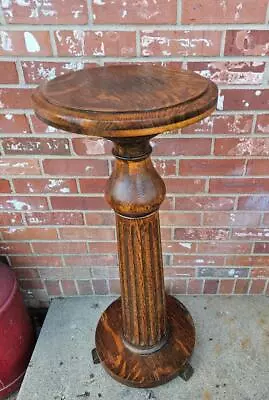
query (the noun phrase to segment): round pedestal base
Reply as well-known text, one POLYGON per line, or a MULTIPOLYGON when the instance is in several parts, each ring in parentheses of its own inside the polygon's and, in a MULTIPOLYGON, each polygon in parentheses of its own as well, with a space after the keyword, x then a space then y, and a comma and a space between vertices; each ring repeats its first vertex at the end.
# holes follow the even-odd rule
POLYGON ((167 312, 169 331, 167 342, 158 350, 152 353, 142 354, 131 350, 124 342, 122 338, 121 303, 120 299, 118 299, 110 305, 102 315, 99 321, 96 332, 96 348, 99 359, 106 370, 114 379, 128 386, 149 388, 163 384, 177 376, 187 368, 189 359, 193 351, 195 343, 195 330, 192 318, 185 306, 173 297, 167 295, 167 312))

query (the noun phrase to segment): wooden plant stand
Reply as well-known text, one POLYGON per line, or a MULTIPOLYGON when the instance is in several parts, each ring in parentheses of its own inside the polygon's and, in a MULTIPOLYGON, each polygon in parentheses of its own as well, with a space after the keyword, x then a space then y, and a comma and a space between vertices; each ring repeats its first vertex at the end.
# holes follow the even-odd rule
POLYGON ((135 387, 153 387, 164 383, 179 375, 186 380, 192 375, 192 369, 189 362, 195 343, 195 328, 189 312, 178 300, 165 294, 164 286, 161 241, 158 210, 165 197, 165 184, 153 166, 150 156, 151 152, 150 139, 160 133, 187 126, 204 118, 212 113, 215 108, 217 99, 217 88, 212 82, 196 74, 184 71, 174 71, 146 64, 139 66, 116 66, 88 69, 70 73, 43 84, 34 92, 33 99, 37 116, 50 125, 64 130, 86 135, 103 137, 114 142, 113 153, 115 160, 112 174, 109 178, 105 192, 106 199, 116 213, 116 218, 121 289, 121 297, 110 305, 100 318, 96 332, 96 347, 93 351, 94 361, 101 362, 107 372, 120 382, 135 387))

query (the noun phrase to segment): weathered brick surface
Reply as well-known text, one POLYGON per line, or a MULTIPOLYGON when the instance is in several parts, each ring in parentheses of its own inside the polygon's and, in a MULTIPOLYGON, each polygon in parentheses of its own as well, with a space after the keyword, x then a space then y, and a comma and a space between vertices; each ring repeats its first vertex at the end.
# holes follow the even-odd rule
POLYGON ((1 12, 0 49, 0 214, 1 237, 0 254, 6 255, 17 276, 26 299, 31 305, 45 306, 52 297, 97 294, 120 294, 115 223, 115 218, 103 196, 105 186, 113 165, 112 144, 104 139, 74 135, 46 125, 35 116, 32 110, 31 94, 37 84, 68 72, 105 65, 149 63, 176 70, 182 69, 195 72, 214 81, 220 87, 217 112, 197 123, 152 140, 154 166, 163 177, 167 188, 167 195, 160 212, 165 271, 165 285, 169 293, 194 294, 252 295, 269 294, 269 179, 269 63, 268 0, 260 0, 258 5, 252 1, 174 0, 105 1, 93 0, 8 1, 0 0, 1 12))

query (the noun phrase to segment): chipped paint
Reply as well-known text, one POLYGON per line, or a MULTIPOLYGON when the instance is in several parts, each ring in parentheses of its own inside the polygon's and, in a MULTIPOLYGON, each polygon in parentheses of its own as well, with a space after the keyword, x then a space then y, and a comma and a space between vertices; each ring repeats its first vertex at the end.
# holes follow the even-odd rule
POLYGON ((40 46, 37 40, 34 35, 30 32, 24 32, 24 37, 26 49, 28 52, 32 52, 32 53, 41 51, 40 50, 40 46))
POLYGON ((5 115, 5 118, 8 120, 12 120, 14 118, 13 114, 12 114, 9 113, 5 115))
POLYGON ((101 6, 106 4, 104 0, 93 0, 93 3, 97 5, 100 5, 101 6))
POLYGON ((219 95, 218 98, 217 105, 217 109, 219 110, 223 110, 224 108, 224 102, 225 98, 224 100, 224 95, 219 95))
POLYGON ((179 243, 182 247, 186 248, 191 249, 192 245, 192 243, 190 242, 181 242, 179 243))
POLYGON ((31 210, 31 206, 28 204, 22 201, 16 200, 8 200, 6 201, 8 204, 12 204, 12 205, 17 211, 21 211, 26 209, 27 210, 31 210))
POLYGON ((85 151, 87 155, 94 155, 105 154, 105 139, 91 140, 85 139, 87 140, 83 140, 83 144, 85 147, 85 151))
POLYGON ((13 46, 12 41, 7 32, 1 31, 0 32, 0 44, 3 50, 8 51, 13 51, 13 46))

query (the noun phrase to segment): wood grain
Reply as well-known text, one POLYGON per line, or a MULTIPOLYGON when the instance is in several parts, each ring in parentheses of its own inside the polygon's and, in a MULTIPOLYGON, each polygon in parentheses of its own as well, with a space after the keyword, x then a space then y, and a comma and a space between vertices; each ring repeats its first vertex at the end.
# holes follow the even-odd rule
POLYGON ((79 72, 73 72, 46 83, 35 91, 33 98, 36 113, 39 118, 51 125, 64 130, 94 136, 101 136, 114 142, 113 154, 115 158, 113 170, 106 187, 105 198, 116 213, 119 264, 121 283, 121 298, 110 305, 100 318, 96 332, 96 349, 93 353, 98 357, 109 374, 124 384, 137 387, 152 387, 166 382, 185 371, 188 376, 191 369, 188 362, 195 346, 195 331, 192 319, 186 308, 174 298, 165 295, 159 219, 158 211, 166 192, 164 182, 155 169, 150 158, 151 150, 150 139, 159 133, 194 123, 208 115, 215 109, 217 98, 217 88, 212 82, 196 74, 184 71, 171 71, 167 69, 150 65, 136 66, 125 65, 84 70, 79 72))
POLYGON ((173 71, 165 68, 149 65, 121 65, 107 67, 86 69, 81 71, 73 72, 45 83, 32 95, 36 112, 40 119, 51 125, 61 129, 82 134, 109 137, 116 137, 141 136, 155 134, 185 126, 203 118, 215 108, 217 97, 217 89, 215 84, 195 73, 184 71, 173 71))

